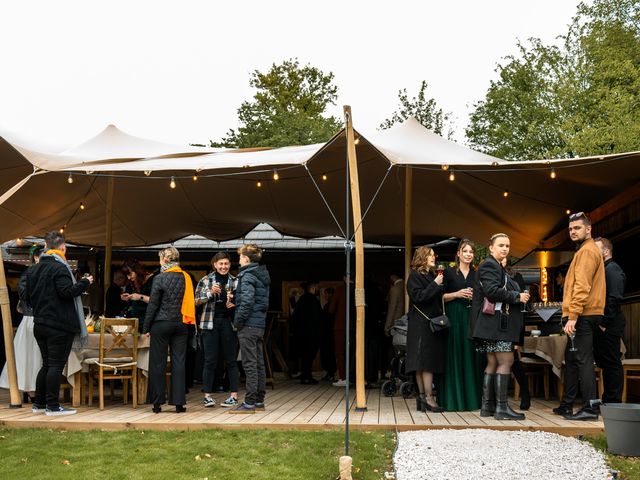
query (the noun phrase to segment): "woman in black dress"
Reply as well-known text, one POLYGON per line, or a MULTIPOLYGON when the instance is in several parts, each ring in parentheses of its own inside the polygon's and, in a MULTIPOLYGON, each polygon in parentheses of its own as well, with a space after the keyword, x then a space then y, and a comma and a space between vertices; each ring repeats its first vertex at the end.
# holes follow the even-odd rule
POLYGON ((415 251, 411 264, 412 271, 409 276, 407 283, 407 290, 410 302, 408 317, 407 346, 405 372, 415 372, 419 393, 417 401, 417 409, 423 411, 442 412, 443 410, 438 404, 433 394, 433 374, 444 373, 447 339, 447 330, 436 333, 432 332, 429 326, 429 318, 436 317, 442 314, 443 274, 434 275, 433 270, 436 257, 435 252, 429 246, 421 246, 415 251))
POLYGON ((481 406, 481 416, 485 417, 493 415, 497 420, 523 420, 525 416, 512 410, 506 401, 513 360, 513 345, 519 341, 523 320, 521 305, 529 300, 529 293, 521 293, 518 284, 506 274, 501 262, 508 257, 510 246, 509 237, 502 232, 491 236, 489 247, 490 254, 479 266, 474 287, 470 328, 473 337, 478 342, 477 350, 487 354, 487 364, 483 381, 483 390, 481 406), (491 313, 490 303, 494 305, 491 313))
POLYGON ((143 328, 143 333, 150 336, 148 402, 153 404, 153 413, 159 413, 165 400, 166 366, 169 347, 170 351, 172 383, 168 403, 175 406, 176 412, 180 413, 186 411, 185 366, 188 330, 187 324, 195 324, 195 305, 193 284, 189 275, 179 267, 179 251, 172 246, 159 251, 161 272, 154 280, 143 328))

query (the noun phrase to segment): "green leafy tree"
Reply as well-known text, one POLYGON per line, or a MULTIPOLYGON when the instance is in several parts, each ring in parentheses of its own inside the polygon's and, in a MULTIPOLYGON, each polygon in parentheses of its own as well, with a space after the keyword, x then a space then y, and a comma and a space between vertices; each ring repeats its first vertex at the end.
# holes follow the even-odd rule
POLYGON ((483 101, 476 103, 466 132, 467 138, 472 147, 506 159, 523 159, 584 156, 620 152, 640 149, 640 5, 635 0, 595 0, 592 5, 580 4, 566 35, 562 48, 546 46, 538 39, 531 39, 528 47, 518 43, 519 53, 518 57, 506 57, 504 62, 497 66, 498 80, 492 82, 483 101))
POLYGON ((278 65, 273 64, 265 74, 255 69, 250 78, 250 86, 257 89, 253 99, 242 103, 238 110, 238 117, 240 126, 237 130, 231 129, 225 137, 218 142, 210 141, 212 147, 244 148, 249 147, 278 147, 292 145, 300 145, 324 142, 331 138, 342 126, 342 122, 334 116, 324 116, 326 110, 329 105, 335 105, 337 98, 337 88, 333 83, 334 77, 333 73, 326 74, 311 65, 301 66, 297 59, 290 59, 278 65))
POLYGON ((409 98, 406 87, 398 92, 399 104, 398 110, 394 112, 390 118, 385 120, 379 127, 381 129, 387 129, 397 123, 400 123, 410 117, 414 117, 425 127, 440 135, 449 138, 454 134, 451 125, 449 124, 450 114, 445 112, 439 108, 435 99, 427 97, 428 83, 423 80, 417 96, 409 98))

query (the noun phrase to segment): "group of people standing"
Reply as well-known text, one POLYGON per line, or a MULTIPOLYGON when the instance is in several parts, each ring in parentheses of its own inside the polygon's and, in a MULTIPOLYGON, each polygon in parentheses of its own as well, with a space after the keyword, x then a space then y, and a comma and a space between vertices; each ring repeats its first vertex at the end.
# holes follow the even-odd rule
MULTIPOLYGON (((411 264, 411 272, 406 286, 409 299, 406 372, 414 372, 418 391, 416 406, 418 410, 430 412, 480 410, 481 417, 492 416, 499 420, 523 420, 526 416, 513 410, 507 400, 510 380, 512 372, 523 390, 521 409, 528 410, 530 402, 526 379, 518 360, 516 347, 524 342, 523 306, 531 299, 521 276, 512 272, 508 265, 510 242, 508 234, 497 233, 489 239, 488 254, 475 271, 472 267, 475 254, 475 244, 466 238, 460 242, 453 267, 435 272, 436 254, 432 248, 423 246, 416 249, 411 264), (446 329, 432 329, 432 320, 447 315, 450 327, 446 329), (433 374, 439 374, 440 380, 436 385, 433 374), (433 393, 437 386, 438 399, 433 393)), ((570 337, 565 355, 565 391, 560 406, 552 411, 571 420, 592 420, 598 417, 594 361, 604 370, 604 402, 621 402, 622 379, 620 346, 625 320, 620 308, 625 282, 624 272, 612 259, 613 244, 605 238, 591 239, 591 222, 583 212, 569 216, 569 234, 577 249, 564 281, 562 310, 563 330, 570 337), (580 387, 583 405, 575 415, 572 407, 580 387)))

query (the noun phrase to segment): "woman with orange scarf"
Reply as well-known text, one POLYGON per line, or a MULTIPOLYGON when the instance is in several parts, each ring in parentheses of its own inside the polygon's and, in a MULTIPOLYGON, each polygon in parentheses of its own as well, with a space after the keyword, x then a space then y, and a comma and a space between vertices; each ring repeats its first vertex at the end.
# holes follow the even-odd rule
POLYGON ((169 346, 170 350, 172 381, 168 404, 175 405, 177 414, 186 411, 185 374, 185 364, 188 332, 187 324, 195 324, 195 309, 193 285, 190 276, 179 267, 179 251, 172 246, 159 251, 161 271, 154 281, 144 322, 143 333, 150 337, 149 380, 147 400, 153 404, 153 413, 159 413, 165 401, 166 364, 169 346))

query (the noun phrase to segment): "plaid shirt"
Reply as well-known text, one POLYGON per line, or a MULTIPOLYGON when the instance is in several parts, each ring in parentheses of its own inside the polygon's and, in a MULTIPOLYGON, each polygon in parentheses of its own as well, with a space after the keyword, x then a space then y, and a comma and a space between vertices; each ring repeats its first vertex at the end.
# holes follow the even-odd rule
MULTIPOLYGON (((199 326, 201 330, 212 330, 213 326, 215 307, 214 295, 211 292, 211 287, 215 280, 215 272, 212 272, 204 277, 199 281, 195 291, 195 301, 196 305, 204 305, 200 320, 199 326)), ((228 281, 235 287, 237 281, 235 277, 228 273, 228 281)))

